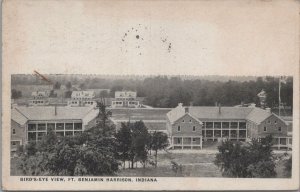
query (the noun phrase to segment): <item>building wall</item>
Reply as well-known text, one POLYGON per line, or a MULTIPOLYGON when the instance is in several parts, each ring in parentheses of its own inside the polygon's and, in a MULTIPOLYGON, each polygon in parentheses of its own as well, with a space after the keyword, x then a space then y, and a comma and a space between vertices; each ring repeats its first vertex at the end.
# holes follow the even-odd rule
POLYGON ((23 126, 19 124, 13 120, 11 120, 11 150, 14 151, 19 147, 17 146, 23 145, 25 145, 24 144, 26 140, 26 129, 24 124, 23 126), (15 135, 14 133, 15 131, 15 135))
POLYGON ((258 125, 256 123, 249 121, 247 121, 247 137, 250 138, 254 138, 258 136, 258 125))
POLYGON ((172 126, 172 130, 171 132, 172 136, 201 136, 202 134, 202 125, 197 121, 193 118, 187 114, 177 120, 172 126), (178 126, 180 126, 180 132, 178 132, 178 126), (193 131, 193 126, 195 126, 195 131, 193 131))
POLYGON ((257 131, 257 135, 258 137, 262 137, 266 135, 272 134, 279 135, 287 136, 287 131, 288 133, 287 126, 284 122, 274 115, 273 115, 271 116, 265 120, 260 124, 259 125, 257 131), (281 127, 281 131, 277 130, 280 128, 278 127, 281 127), (264 131, 264 127, 266 127, 266 131, 264 131))

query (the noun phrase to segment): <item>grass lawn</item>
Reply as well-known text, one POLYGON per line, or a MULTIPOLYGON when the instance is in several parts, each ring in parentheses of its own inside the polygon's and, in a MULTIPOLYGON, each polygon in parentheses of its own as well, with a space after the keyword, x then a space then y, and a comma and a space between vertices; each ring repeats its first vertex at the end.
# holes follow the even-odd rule
POLYGON ((155 168, 150 165, 146 168, 125 169, 122 170, 116 175, 121 176, 136 176, 140 177, 144 176, 163 177, 180 177, 184 176, 189 177, 221 177, 221 173, 217 167, 213 163, 215 155, 211 154, 204 154, 196 153, 198 154, 175 153, 164 153, 162 154, 158 154, 158 166, 159 167, 155 168), (182 166, 182 170, 177 172, 172 169, 171 160, 182 166))

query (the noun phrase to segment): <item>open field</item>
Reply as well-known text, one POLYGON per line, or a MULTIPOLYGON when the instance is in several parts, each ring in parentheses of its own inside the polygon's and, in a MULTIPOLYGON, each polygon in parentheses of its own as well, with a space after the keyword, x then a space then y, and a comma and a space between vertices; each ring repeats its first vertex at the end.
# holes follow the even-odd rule
POLYGON ((155 168, 150 165, 146 168, 142 168, 128 169, 122 170, 116 175, 121 176, 138 176, 143 177, 141 176, 168 177, 208 177, 222 177, 221 173, 217 167, 213 163, 215 155, 213 154, 195 153, 197 154, 175 153, 159 153, 158 156, 158 166, 159 167, 155 168), (175 162, 179 165, 182 165, 182 170, 174 171, 172 167, 171 161, 175 162))
POLYGON ((129 108, 127 109, 123 108, 120 108, 116 109, 109 109, 112 113, 112 118, 114 119, 127 121, 130 117, 131 120, 154 120, 158 121, 162 120, 166 120, 166 114, 172 109, 168 108, 129 108))

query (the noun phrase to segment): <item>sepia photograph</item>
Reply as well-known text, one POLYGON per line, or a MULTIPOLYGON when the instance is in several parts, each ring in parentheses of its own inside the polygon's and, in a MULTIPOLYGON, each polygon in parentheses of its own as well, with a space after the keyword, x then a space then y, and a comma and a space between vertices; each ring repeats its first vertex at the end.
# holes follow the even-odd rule
POLYGON ((103 0, 3 0, 2 7, 2 134, 2 167, 1 190, 26 191, 54 190, 65 191, 111 191, 172 191, 299 190, 299 92, 299 54, 299 21, 299 0, 249 0, 245 1, 231 0, 169 0, 155 1, 117 0, 113 1, 103 0))
POLYGON ((11 84, 11 175, 22 176, 111 176, 164 177, 222 177, 245 178, 290 178, 292 169, 293 77, 267 77, 193 76, 111 76, 89 75, 42 75, 37 72, 31 75, 12 75, 11 84))

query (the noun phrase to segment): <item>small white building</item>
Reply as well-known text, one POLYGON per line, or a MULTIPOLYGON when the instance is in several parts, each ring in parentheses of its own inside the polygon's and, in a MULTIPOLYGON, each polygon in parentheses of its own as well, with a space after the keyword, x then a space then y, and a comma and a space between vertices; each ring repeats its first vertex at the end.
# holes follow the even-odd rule
POLYGON ((73 91, 71 95, 71 100, 68 101, 68 105, 73 106, 77 106, 90 105, 94 105, 97 103, 94 101, 95 97, 95 92, 93 91, 73 91))
POLYGON ((50 94, 50 92, 48 91, 34 91, 34 93, 33 91, 31 95, 33 99, 29 100, 29 105, 35 106, 33 105, 39 105, 43 106, 44 105, 48 105, 49 103, 48 99, 50 94))
POLYGON ((140 104, 138 100, 137 99, 137 92, 131 91, 116 91, 115 94, 115 98, 116 99, 112 100, 111 105, 112 108, 122 107, 126 107, 135 108, 140 107, 140 104))

